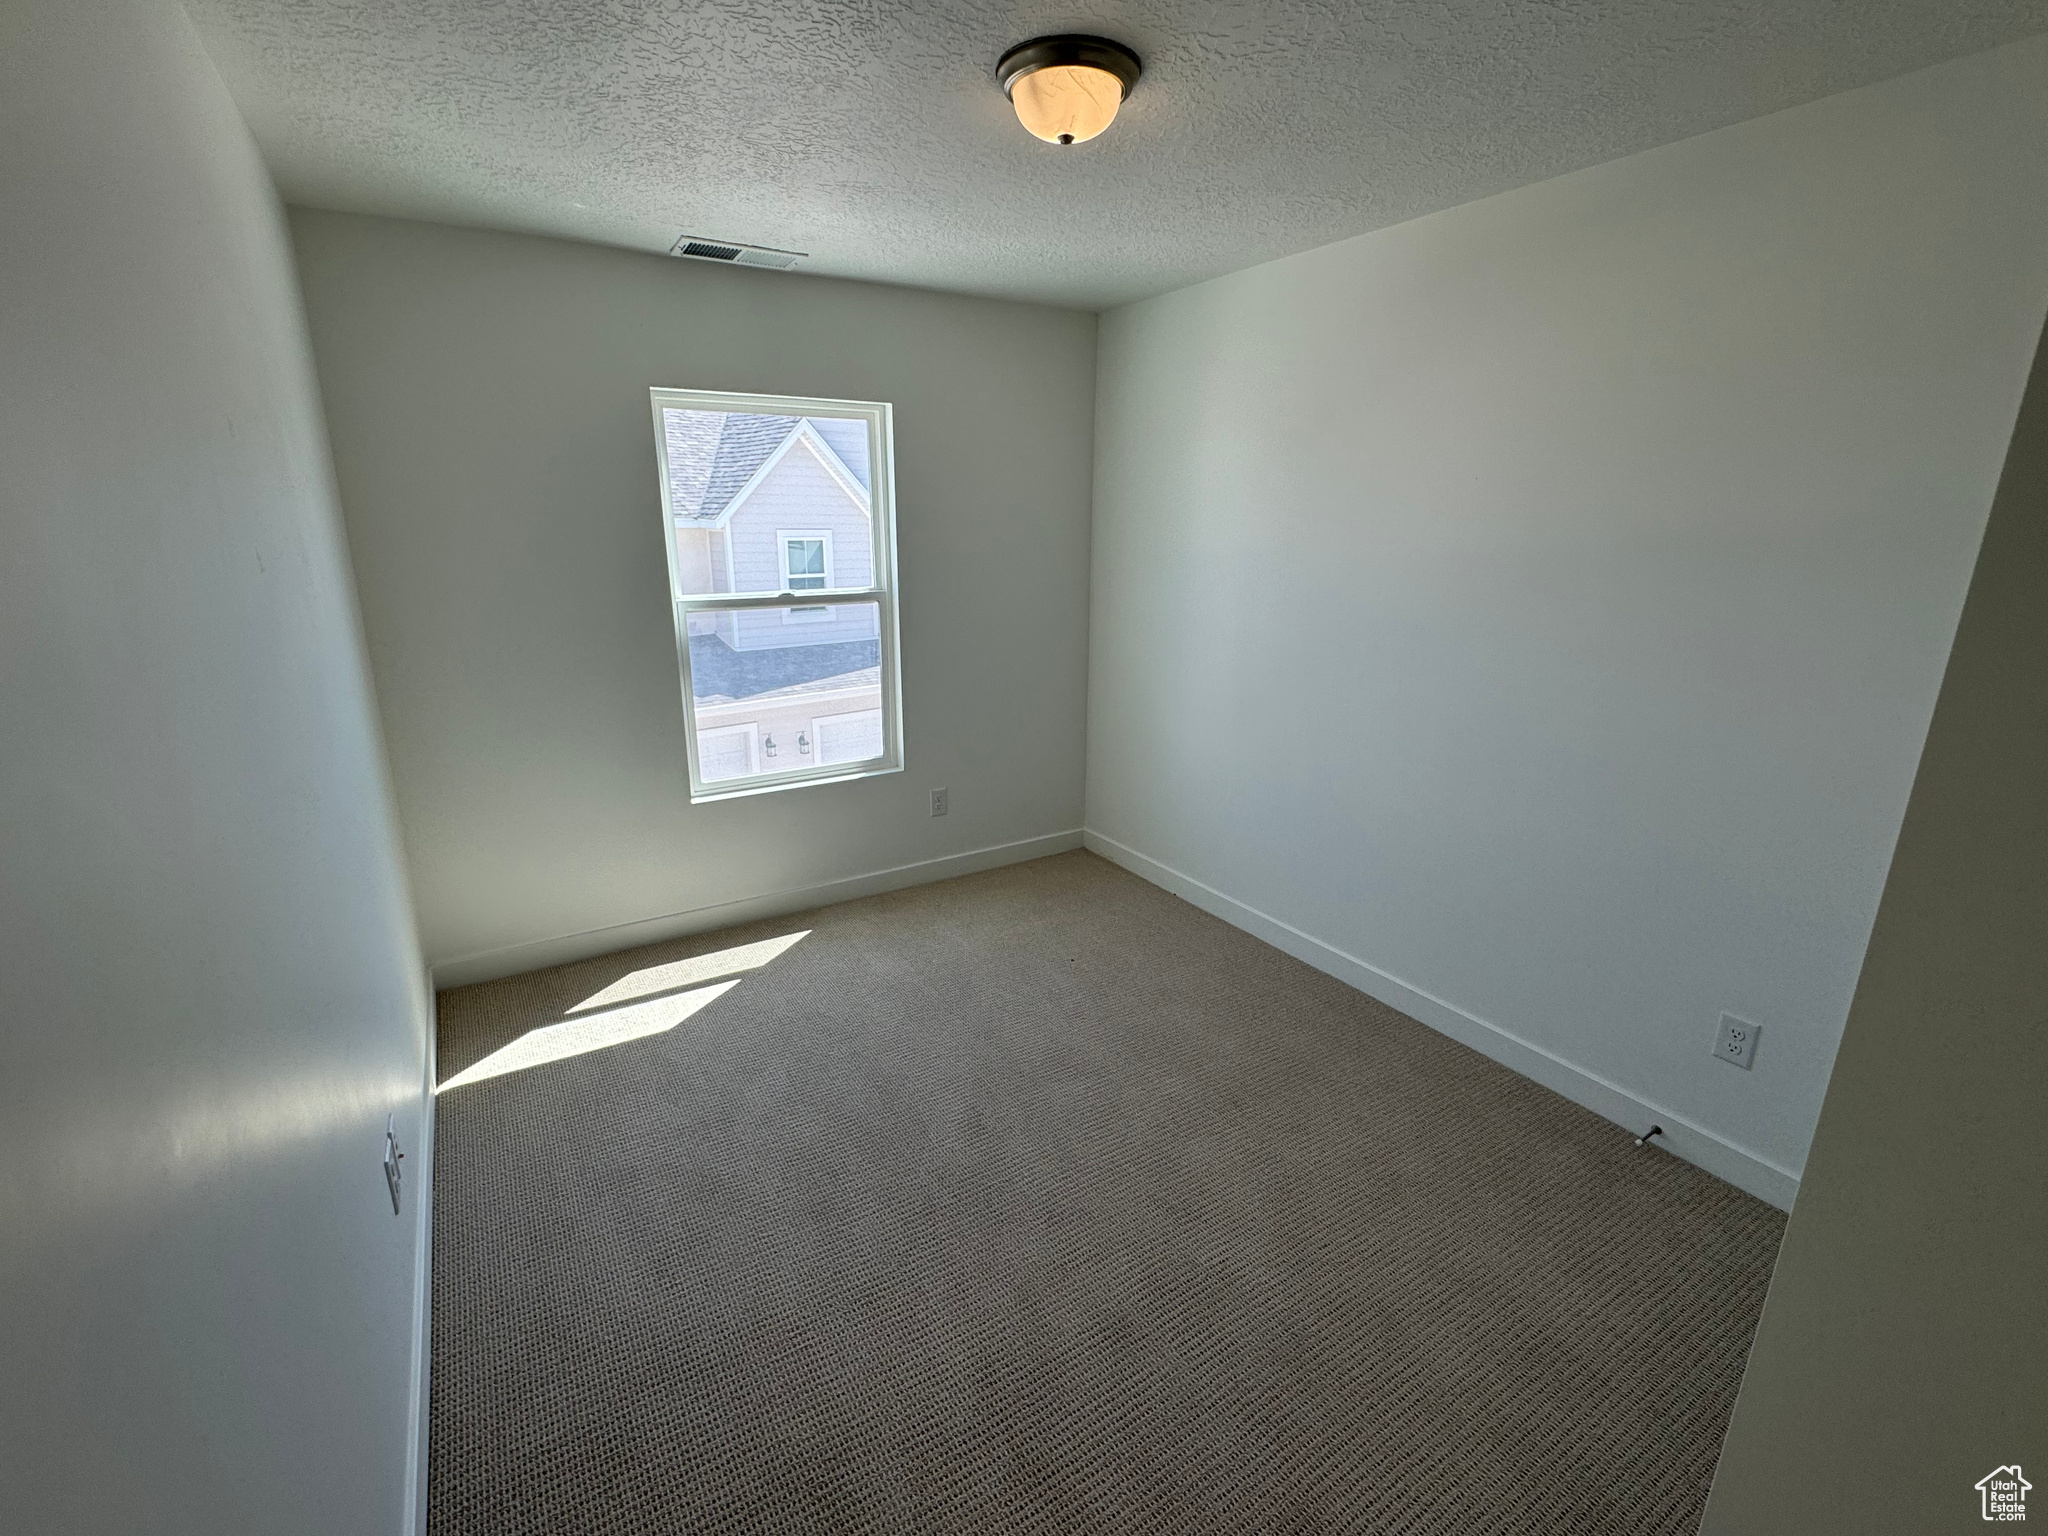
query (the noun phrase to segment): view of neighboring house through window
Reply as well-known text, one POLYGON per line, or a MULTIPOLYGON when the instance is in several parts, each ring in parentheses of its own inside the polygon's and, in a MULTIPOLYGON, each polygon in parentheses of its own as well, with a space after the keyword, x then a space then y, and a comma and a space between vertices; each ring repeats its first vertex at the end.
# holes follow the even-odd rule
POLYGON ((666 542, 681 664, 692 797, 699 799, 898 769, 901 765, 890 465, 890 409, 886 404, 652 390, 666 542))

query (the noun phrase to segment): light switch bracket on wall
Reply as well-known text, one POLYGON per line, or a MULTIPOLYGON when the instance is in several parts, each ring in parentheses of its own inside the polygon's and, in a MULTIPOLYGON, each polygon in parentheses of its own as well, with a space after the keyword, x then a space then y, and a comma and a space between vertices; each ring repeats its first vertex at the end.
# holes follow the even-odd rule
POLYGON ((399 1214, 401 1207, 402 1173, 400 1165, 404 1156, 397 1143, 395 1133, 395 1117, 387 1117, 383 1165, 394 1214, 399 1214))

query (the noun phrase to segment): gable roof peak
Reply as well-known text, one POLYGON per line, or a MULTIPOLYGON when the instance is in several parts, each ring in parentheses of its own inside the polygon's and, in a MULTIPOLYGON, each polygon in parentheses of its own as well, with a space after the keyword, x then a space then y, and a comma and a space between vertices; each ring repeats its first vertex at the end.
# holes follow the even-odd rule
POLYGON ((705 523, 715 522, 760 468, 803 425, 802 417, 670 408, 663 413, 670 482, 671 508, 676 519, 705 523))

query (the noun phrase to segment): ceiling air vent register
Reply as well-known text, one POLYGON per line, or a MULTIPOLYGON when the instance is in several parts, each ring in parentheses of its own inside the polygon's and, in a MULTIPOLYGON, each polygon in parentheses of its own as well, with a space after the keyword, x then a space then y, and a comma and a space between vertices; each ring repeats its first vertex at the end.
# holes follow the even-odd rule
POLYGON ((669 249, 672 255, 733 265, 780 270, 792 269, 807 253, 751 245, 739 242, 684 235, 669 249))

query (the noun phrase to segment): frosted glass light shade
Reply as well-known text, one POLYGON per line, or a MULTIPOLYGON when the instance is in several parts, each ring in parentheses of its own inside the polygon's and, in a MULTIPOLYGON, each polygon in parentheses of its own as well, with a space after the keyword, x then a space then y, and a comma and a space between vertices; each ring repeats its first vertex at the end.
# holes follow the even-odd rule
POLYGON ((1046 142, 1065 144, 1084 142, 1101 134, 1113 121, 1124 97, 1124 83, 1109 71, 1082 64, 1059 64, 1036 69, 1015 79, 1009 92, 1019 120, 1028 132, 1046 142))
POLYGON ((1010 48, 997 63, 996 77, 1026 130, 1045 142, 1063 145, 1085 142, 1100 135, 1114 120, 1123 101, 1142 74, 1142 63, 1134 52, 1113 40, 1078 33, 1036 38, 1010 48))

